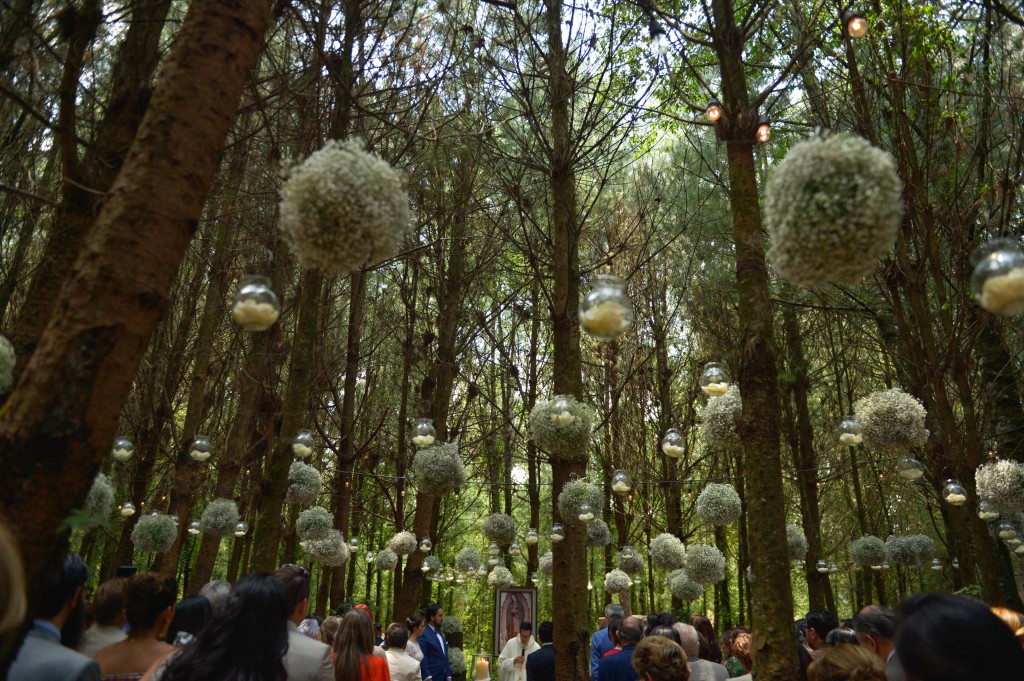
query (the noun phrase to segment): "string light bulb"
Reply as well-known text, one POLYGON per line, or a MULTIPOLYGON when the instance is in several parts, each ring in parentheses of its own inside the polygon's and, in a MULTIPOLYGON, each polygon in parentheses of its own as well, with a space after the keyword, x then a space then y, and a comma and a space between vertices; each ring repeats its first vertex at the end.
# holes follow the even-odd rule
POLYGON ((847 9, 842 12, 841 18, 843 29, 846 35, 853 39, 863 38, 866 35, 868 27, 868 23, 865 17, 859 12, 855 10, 847 9))
POLYGON ((708 101, 706 108, 706 115, 709 121, 716 122, 721 118, 722 112, 720 101, 716 98, 713 98, 708 101))
POLYGON ((766 115, 762 115, 759 120, 759 123, 756 134, 757 141, 761 143, 765 143, 770 139, 771 133, 771 126, 769 117, 766 115))

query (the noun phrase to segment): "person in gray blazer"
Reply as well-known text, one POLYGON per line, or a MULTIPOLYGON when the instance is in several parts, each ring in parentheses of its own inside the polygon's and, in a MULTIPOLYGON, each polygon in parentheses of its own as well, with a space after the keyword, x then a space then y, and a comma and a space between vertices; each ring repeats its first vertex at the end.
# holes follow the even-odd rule
POLYGON ((80 556, 69 552, 58 576, 44 587, 42 596, 35 613, 36 617, 9 670, 8 681, 97 681, 101 678, 99 664, 94 660, 73 650, 81 636, 85 623, 84 587, 88 579, 88 568, 80 556))
POLYGON ((680 637, 680 643, 687 657, 687 664, 690 669, 690 681, 725 681, 730 678, 728 671, 723 665, 707 660, 699 659, 699 634, 693 626, 683 623, 677 622, 672 625, 680 637))
POLYGON ((277 570, 275 577, 283 583, 288 595, 288 605, 290 614, 288 624, 288 650, 284 658, 284 664, 289 681, 334 681, 335 676, 330 647, 299 632, 298 625, 305 617, 309 611, 310 575, 306 568, 296 565, 286 565, 277 570))

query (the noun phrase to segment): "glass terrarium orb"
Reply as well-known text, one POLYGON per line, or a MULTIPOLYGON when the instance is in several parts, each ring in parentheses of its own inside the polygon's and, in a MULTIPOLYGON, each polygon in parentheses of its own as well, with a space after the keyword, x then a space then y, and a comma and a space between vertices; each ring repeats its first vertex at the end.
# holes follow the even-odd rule
POLYGON ((989 312, 1005 315, 1016 315, 1024 312, 1024 256, 1015 239, 1000 238, 992 240, 972 252, 971 260, 975 267, 971 279, 971 289, 979 305, 989 312))
POLYGON ((376 553, 372 551, 367 551, 365 558, 366 562, 371 564, 375 561, 376 555, 376 553))
POLYGON ((897 472, 900 477, 909 481, 915 481, 922 477, 924 473, 924 468, 920 461, 912 456, 905 456, 900 458, 897 464, 897 472))
POLYGON ((450 584, 455 581, 455 577, 454 573, 450 570, 446 570, 444 577, 446 582, 450 584))
POLYGON ((129 517, 135 514, 136 510, 135 506, 130 502, 124 502, 120 507, 120 514, 124 517, 129 517))
POLYGON ((937 571, 941 571, 943 568, 942 560, 939 558, 933 558, 931 562, 931 569, 937 571))
POLYGON ((294 455, 300 458, 307 458, 313 454, 315 443, 313 434, 308 430, 304 429, 299 431, 293 440, 291 449, 294 455))
POLYGON ((522 555, 522 551, 520 545, 514 541, 509 548, 509 555, 513 557, 518 557, 522 555))
POLYGON ((951 562, 951 567, 954 569, 959 569, 960 565, 958 558, 954 558, 951 562))
POLYGON ((564 528, 562 524, 557 523, 552 526, 549 537, 553 542, 561 542, 565 537, 565 532, 564 528))
POLYGON ((212 453, 212 446, 208 437, 203 435, 196 435, 190 446, 189 454, 194 461, 203 462, 209 459, 212 453))
POLYGON ((662 452, 667 456, 673 458, 678 458, 684 453, 685 443, 683 436, 674 428, 670 428, 662 438, 661 445, 662 452))
POLYGON ((245 277, 241 280, 239 289, 234 298, 232 308, 232 316, 235 322, 245 330, 254 332, 263 331, 269 328, 278 320, 281 310, 280 303, 276 294, 271 288, 269 278, 262 276, 255 275, 245 277))
POLYGON ((552 413, 550 417, 552 424, 556 426, 566 426, 574 423, 575 417, 571 412, 570 396, 564 395, 556 395, 553 401, 552 408, 552 413))
POLYGON ((946 502, 953 506, 959 506, 964 504, 967 498, 965 488, 955 479, 948 479, 942 492, 942 496, 946 502))
POLYGON ((525 538, 525 542, 530 545, 535 545, 539 543, 539 536, 536 528, 529 528, 526 534, 525 538))
POLYGON ((194 521, 189 524, 189 526, 187 530, 188 534, 195 536, 196 535, 200 534, 201 528, 199 521, 194 521))
POLYGON ((487 561, 487 564, 493 567, 498 565, 500 561, 498 557, 496 556, 490 556, 487 561))
POLYGON ((837 573, 841 570, 840 569, 838 564, 833 562, 829 566, 829 572, 832 573, 837 573))
POLYGON ((633 486, 633 482, 625 471, 620 469, 616 471, 613 475, 611 483, 611 488, 614 493, 621 494, 627 494, 632 491, 633 486))
POLYGON ((428 573, 431 569, 431 565, 427 562, 423 562, 420 569, 424 573, 428 573))
POLYGON ((425 553, 430 552, 433 546, 431 541, 429 537, 423 537, 419 543, 419 551, 425 553))
POLYGON ((419 447, 426 447, 431 445, 435 442, 436 436, 436 431, 432 419, 426 418, 421 418, 416 420, 413 426, 412 440, 415 445, 419 447))
POLYGON ((500 555, 501 551, 499 546, 496 542, 492 542, 488 548, 488 555, 492 556, 496 556, 500 555))
POLYGON ((128 461, 134 454, 134 445, 127 437, 119 436, 114 441, 111 452, 112 457, 115 461, 122 462, 128 461))
POLYGON ((358 537, 352 536, 348 541, 348 546, 352 552, 358 551, 360 544, 358 537))
POLYGON ((823 559, 817 561, 816 566, 816 570, 820 573, 825 574, 829 572, 829 566, 827 562, 823 559))
POLYGON ((234 536, 238 537, 242 537, 247 533, 249 529, 249 525, 244 521, 240 521, 235 527, 234 532, 234 536))
POLYGON ((860 424, 854 415, 847 415, 841 421, 838 428, 838 438, 840 443, 847 446, 857 446, 863 443, 863 439, 860 424))
POLYGON ((535 571, 534 573, 530 573, 529 580, 531 583, 535 585, 539 583, 539 579, 537 574, 535 571))
POLYGON ((592 591, 594 587, 592 581, 588 580, 588 584, 587 587, 588 591, 592 591))
POLYGON ((723 366, 717 362, 709 362, 705 366, 700 379, 700 386, 704 393, 711 397, 716 397, 725 394, 731 383, 731 379, 723 366))
POLYGON ((627 545, 622 548, 620 554, 623 559, 631 559, 635 557, 635 553, 631 546, 627 545))
POLYGON ((633 325, 633 305, 625 294, 625 283, 621 278, 606 273, 593 277, 593 288, 584 299, 579 308, 580 323, 587 332, 596 339, 605 341, 614 339, 633 325))
POLYGON ((592 508, 589 503, 584 503, 579 506, 578 511, 578 519, 583 522, 588 522, 594 519, 594 513, 592 508))
POLYGON ((1000 539, 1007 540, 1012 540, 1017 538, 1018 534, 1018 529, 1015 523, 1010 520, 1004 520, 997 525, 997 534, 1000 539))
POLYGON ((180 523, 180 519, 178 515, 173 513, 170 517, 176 526, 180 523))
POLYGON ((455 576, 455 583, 461 585, 465 583, 466 581, 466 575, 460 573, 455 576))
POLYGON ((978 502, 977 513, 979 518, 987 522, 992 522, 999 519, 1001 514, 997 508, 990 502, 986 500, 982 500, 978 502))

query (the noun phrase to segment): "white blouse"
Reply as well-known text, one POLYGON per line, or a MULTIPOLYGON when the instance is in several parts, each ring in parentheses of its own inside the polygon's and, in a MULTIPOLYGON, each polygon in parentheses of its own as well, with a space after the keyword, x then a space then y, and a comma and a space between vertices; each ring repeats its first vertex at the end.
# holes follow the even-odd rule
POLYGON ((422 662, 424 658, 424 654, 416 641, 412 640, 409 640, 406 646, 405 651, 407 654, 418 662, 422 662))

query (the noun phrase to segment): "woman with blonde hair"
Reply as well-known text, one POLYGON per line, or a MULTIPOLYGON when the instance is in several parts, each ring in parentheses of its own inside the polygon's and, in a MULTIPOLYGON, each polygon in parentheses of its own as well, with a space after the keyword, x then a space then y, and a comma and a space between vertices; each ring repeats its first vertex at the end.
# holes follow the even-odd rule
POLYGON ((849 644, 841 644, 829 648, 822 657, 811 663, 808 672, 808 681, 886 681, 885 668, 880 658, 866 648, 849 644))
POLYGON ((374 656, 374 630, 372 620, 369 615, 357 608, 353 608, 342 619, 333 647, 334 655, 335 677, 336 681, 391 681, 386 658, 374 656))

